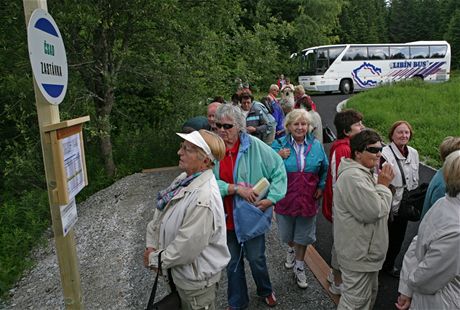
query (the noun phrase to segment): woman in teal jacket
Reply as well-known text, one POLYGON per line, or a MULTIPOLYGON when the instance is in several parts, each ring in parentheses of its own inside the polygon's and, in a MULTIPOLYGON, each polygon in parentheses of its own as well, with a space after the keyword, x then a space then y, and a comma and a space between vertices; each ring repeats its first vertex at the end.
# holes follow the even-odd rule
POLYGON ((245 131, 246 125, 245 116, 239 107, 231 105, 222 105, 217 110, 215 115, 217 132, 226 145, 226 155, 214 168, 214 173, 223 199, 226 216, 227 234, 227 243, 231 256, 227 269, 228 283, 228 297, 229 309, 243 309, 247 307, 249 302, 245 277, 243 256, 248 260, 257 289, 257 294, 265 298, 265 302, 271 307, 277 304, 269 278, 265 255, 265 233, 270 227, 273 205, 285 196, 287 184, 286 172, 282 160, 271 148, 258 138, 248 135, 245 131), (270 184, 266 197, 260 197, 254 192, 253 187, 261 178, 266 178, 270 184))
POLYGON ((283 158, 288 178, 288 187, 286 196, 276 204, 277 221, 282 241, 289 245, 285 264, 285 268, 293 268, 295 278, 298 286, 305 289, 308 285, 306 280, 304 260, 305 252, 308 245, 316 241, 316 218, 319 208, 319 201, 324 190, 328 166, 328 160, 322 145, 310 132, 311 122, 309 113, 302 109, 296 109, 287 114, 285 121, 285 127, 288 135, 273 142, 272 147, 283 158))

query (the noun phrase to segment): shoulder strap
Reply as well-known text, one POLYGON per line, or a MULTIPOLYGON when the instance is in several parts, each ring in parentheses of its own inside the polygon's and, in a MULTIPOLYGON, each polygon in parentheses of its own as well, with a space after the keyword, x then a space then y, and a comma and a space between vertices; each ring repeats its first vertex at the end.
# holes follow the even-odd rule
MULTIPOLYGON (((155 298, 158 282, 159 275, 161 271, 161 255, 164 250, 159 253, 158 258, 158 270, 155 279, 151 294, 148 302, 146 310, 150 310, 153 309, 153 306, 155 298)), ((171 292, 175 292, 177 290, 172 278, 171 269, 167 269, 168 276, 170 288, 171 288, 171 292)))
POLYGON ((406 187, 406 183, 405 176, 404 172, 398 157, 396 155, 394 151, 391 146, 392 145, 389 145, 390 149, 392 152, 395 158, 397 164, 399 168, 401 174, 403 185, 403 187, 406 187))
POLYGON ((161 251, 158 256, 159 258, 159 267, 157 272, 152 290, 150 296, 147 306, 146 310, 150 310, 153 309, 153 306, 155 298, 158 282, 159 275, 161 268, 160 270, 161 259, 161 255, 162 251, 161 251))

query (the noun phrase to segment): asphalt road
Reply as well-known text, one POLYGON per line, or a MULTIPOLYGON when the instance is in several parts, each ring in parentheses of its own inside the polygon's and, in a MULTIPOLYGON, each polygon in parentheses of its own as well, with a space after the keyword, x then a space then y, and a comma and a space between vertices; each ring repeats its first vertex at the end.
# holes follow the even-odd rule
MULTIPOLYGON (((379 291, 374 310, 381 310, 395 309, 394 304, 398 295, 398 280, 382 273, 379 277, 379 291)), ((333 124, 333 120, 336 113, 336 105, 350 96, 348 95, 333 95, 322 95, 312 96, 313 101, 316 103, 318 112, 322 119, 323 127, 327 125, 335 132, 335 128, 333 124)), ((330 251, 332 243, 332 224, 325 219, 320 211, 317 220, 317 241, 315 245, 316 249, 326 262, 330 265, 330 251)), ((396 261, 396 265, 400 267, 402 263, 402 259, 412 239, 417 233, 419 222, 409 222, 403 247, 396 261)), ((420 170, 420 182, 429 182, 436 171, 428 167, 421 165, 420 170)), ((326 144, 325 147, 327 154, 329 154, 330 145, 326 144)), ((364 125, 365 123, 365 114, 364 116, 364 125)))

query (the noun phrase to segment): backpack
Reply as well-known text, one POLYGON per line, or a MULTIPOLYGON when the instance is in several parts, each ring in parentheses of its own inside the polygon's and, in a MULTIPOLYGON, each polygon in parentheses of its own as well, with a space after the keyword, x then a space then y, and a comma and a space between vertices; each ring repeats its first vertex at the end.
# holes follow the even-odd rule
POLYGON ((262 134, 262 140, 270 146, 273 141, 275 136, 276 126, 277 124, 275 119, 264 104, 260 102, 256 101, 252 102, 261 112, 261 114, 265 121, 268 126, 267 127, 267 132, 262 134))

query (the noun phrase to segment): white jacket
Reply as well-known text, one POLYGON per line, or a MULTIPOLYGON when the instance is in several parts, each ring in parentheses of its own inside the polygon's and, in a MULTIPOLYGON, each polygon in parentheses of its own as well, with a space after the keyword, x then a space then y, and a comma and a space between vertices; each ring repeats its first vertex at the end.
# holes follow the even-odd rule
MULTIPOLYGON (((221 270, 226 267, 230 257, 226 242, 226 233, 225 218, 222 200, 217 183, 212 171, 208 169, 190 183, 187 187, 181 189, 172 199, 163 210, 155 209, 153 219, 147 226, 146 241, 146 246, 157 249, 149 255, 149 266, 158 268, 158 255, 160 251, 164 250, 161 255, 162 261, 162 268, 165 275, 166 268, 171 268, 173 278, 176 286, 186 290, 200 289, 218 282, 220 278, 221 270)), ((177 179, 186 177, 184 172, 177 179)))
POLYGON ((409 146, 408 146, 408 154, 407 159, 403 156, 396 145, 392 142, 391 144, 385 146, 382 151, 382 155, 385 159, 385 160, 391 164, 394 171, 394 178, 391 183, 395 188, 396 190, 393 196, 392 205, 391 209, 393 214, 397 214, 404 190, 401 173, 395 157, 390 149, 390 145, 395 153, 403 169, 405 176, 407 189, 410 190, 417 188, 419 180, 419 156, 417 150, 409 146))
POLYGON ((411 309, 460 309, 460 194, 455 197, 445 196, 437 201, 422 220, 419 229, 418 236, 415 236, 404 258, 399 285, 399 292, 408 296, 412 296, 411 309))

